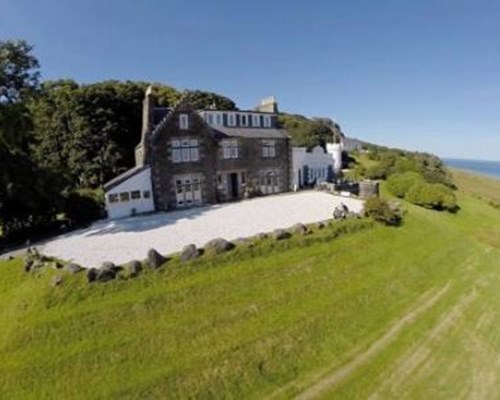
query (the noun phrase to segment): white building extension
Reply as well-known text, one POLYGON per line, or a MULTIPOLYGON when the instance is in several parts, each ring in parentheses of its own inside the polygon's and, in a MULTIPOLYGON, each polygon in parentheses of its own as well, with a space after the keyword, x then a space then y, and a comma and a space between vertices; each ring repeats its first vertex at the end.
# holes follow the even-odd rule
POLYGON ((336 172, 340 171, 342 162, 341 157, 342 150, 340 144, 332 143, 328 143, 326 152, 321 146, 314 147, 309 153, 305 147, 293 147, 293 187, 298 188, 327 181, 332 181, 336 172))
POLYGON ((108 215, 111 219, 121 218, 154 211, 154 203, 152 194, 151 171, 149 167, 141 166, 143 167, 137 167, 127 171, 106 184, 104 188, 106 192, 105 199, 105 204, 108 215))

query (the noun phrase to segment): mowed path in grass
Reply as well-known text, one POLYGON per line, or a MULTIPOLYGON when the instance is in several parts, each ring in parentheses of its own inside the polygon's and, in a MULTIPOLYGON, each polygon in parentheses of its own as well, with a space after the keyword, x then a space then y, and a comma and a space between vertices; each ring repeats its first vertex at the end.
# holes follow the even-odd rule
POLYGON ((57 290, 49 287, 50 275, 24 276, 15 261, 2 265, 0 289, 0 398, 26 399, 63 398, 256 398, 420 399, 495 398, 500 391, 500 244, 500 211, 464 194, 460 199, 462 210, 456 215, 436 213, 411 206, 404 225, 399 228, 375 227, 329 241, 303 243, 299 237, 276 245, 268 241, 252 253, 237 253, 183 267, 168 267, 159 273, 147 273, 135 280, 99 285, 85 285, 83 276, 65 282, 57 290))

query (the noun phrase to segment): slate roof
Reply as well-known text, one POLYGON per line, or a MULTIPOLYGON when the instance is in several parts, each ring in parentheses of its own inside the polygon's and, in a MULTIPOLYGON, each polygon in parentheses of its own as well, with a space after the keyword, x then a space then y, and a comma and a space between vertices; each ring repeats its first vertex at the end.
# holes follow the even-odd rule
POLYGON ((128 170, 109 181, 103 185, 103 186, 106 192, 112 189, 125 181, 135 175, 143 171, 148 168, 150 167, 146 165, 143 166, 136 166, 128 170))
POLYGON ((213 131, 215 132, 215 137, 218 139, 226 137, 258 138, 271 139, 285 139, 290 138, 286 130, 282 129, 270 128, 255 128, 239 127, 211 126, 213 131))
POLYGON ((154 108, 153 119, 153 125, 155 126, 159 123, 160 123, 163 118, 171 111, 171 109, 167 107, 156 107, 154 108))

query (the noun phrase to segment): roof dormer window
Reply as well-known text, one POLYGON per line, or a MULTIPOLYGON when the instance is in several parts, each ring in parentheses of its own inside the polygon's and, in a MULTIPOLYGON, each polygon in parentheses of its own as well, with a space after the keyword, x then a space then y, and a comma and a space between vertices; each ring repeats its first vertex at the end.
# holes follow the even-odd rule
POLYGON ((236 126, 236 117, 235 113, 228 113, 228 123, 227 121, 228 126, 232 127, 236 126))
POLYGON ((209 125, 213 124, 213 114, 211 113, 206 113, 205 115, 205 119, 206 121, 209 125))
POLYGON ((249 123, 249 116, 246 114, 240 114, 240 125, 243 127, 248 127, 249 123))
POLYGON ((252 126, 255 127, 260 127, 260 115, 258 114, 253 114, 252 117, 252 126))
POLYGON ((215 114, 215 125, 223 125, 223 117, 222 112, 221 114, 220 112, 215 114))
POLYGON ((267 115, 265 116, 264 117, 263 121, 264 123, 264 127, 269 128, 271 127, 271 116, 267 115))

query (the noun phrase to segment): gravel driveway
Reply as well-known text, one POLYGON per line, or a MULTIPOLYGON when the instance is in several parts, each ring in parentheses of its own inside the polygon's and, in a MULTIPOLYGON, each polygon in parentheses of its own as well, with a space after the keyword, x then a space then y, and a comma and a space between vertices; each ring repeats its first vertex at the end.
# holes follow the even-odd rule
POLYGON ((360 200, 336 196, 316 191, 309 191, 264 197, 233 203, 196 208, 180 211, 160 213, 117 220, 100 221, 87 228, 58 237, 40 246, 39 250, 44 254, 75 262, 86 267, 98 267, 106 260, 120 265, 134 259, 145 259, 149 249, 154 248, 164 254, 170 254, 181 250, 185 245, 193 243, 200 247, 210 240, 219 237, 229 240, 251 236, 261 232, 269 232, 278 228, 287 228, 297 223, 311 223, 331 218, 334 207, 342 202, 348 206, 349 210, 357 212, 361 211, 363 204, 360 200))

